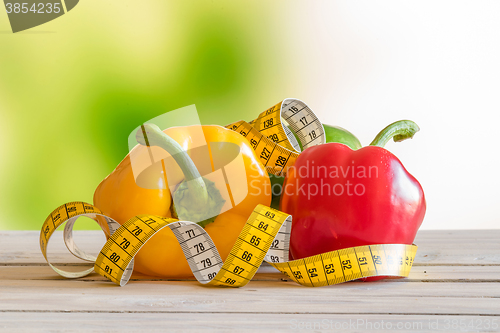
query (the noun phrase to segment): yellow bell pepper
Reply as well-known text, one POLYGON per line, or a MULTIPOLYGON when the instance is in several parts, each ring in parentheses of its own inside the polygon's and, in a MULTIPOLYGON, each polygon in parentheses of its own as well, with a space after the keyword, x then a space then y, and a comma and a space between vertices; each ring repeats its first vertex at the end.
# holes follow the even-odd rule
MULTIPOLYGON (((223 260, 227 257, 246 221, 257 204, 271 205, 271 183, 267 172, 247 140, 238 133, 217 125, 203 126, 174 127, 161 131, 155 125, 144 125, 142 129, 151 142, 146 142, 138 130, 138 140, 142 145, 137 145, 124 159, 109 176, 100 183, 94 194, 94 203, 103 213, 122 224, 136 215, 147 214, 176 218, 198 222, 203 226, 214 242, 223 260), (221 164, 214 157, 225 156, 221 151, 229 146, 239 148, 247 176, 238 179, 236 184, 232 181, 230 189, 226 183, 216 179, 216 171, 221 164), (163 161, 151 165, 150 153, 157 154, 160 150, 164 154, 173 157, 177 163, 173 164, 163 161), (194 148, 201 139, 206 140, 211 163, 206 163, 206 149, 194 148), (145 169, 135 178, 132 166, 145 169), (173 201, 170 188, 176 187, 173 201), (204 219, 205 213, 216 218, 204 219)), ((141 249, 135 257, 135 271, 148 275, 171 278, 188 277, 192 274, 179 244, 171 231, 165 228, 152 237, 141 249)))

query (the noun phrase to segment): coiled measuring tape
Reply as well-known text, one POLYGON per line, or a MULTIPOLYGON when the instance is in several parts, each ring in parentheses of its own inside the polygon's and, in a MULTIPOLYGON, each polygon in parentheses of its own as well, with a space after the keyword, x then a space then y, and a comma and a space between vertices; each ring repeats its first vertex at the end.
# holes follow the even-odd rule
MULTIPOLYGON (((196 223, 149 215, 136 216, 121 225, 110 217, 106 216, 95 206, 82 202, 71 202, 57 208, 45 219, 40 236, 40 247, 47 262, 58 274, 70 278, 84 277, 94 271, 122 287, 129 281, 133 271, 134 257, 143 245, 161 229, 168 227, 174 234, 196 279, 202 284, 218 286, 239 287, 246 285, 252 278, 264 260, 297 283, 313 287, 331 285, 372 276, 408 276, 417 250, 417 245, 393 244, 384 244, 361 246, 337 250, 298 260, 289 261, 288 256, 292 217, 287 214, 259 204, 250 215, 227 258, 223 261, 208 233, 196 223), (47 253, 47 245, 55 230, 66 222, 63 234, 64 241, 71 254, 85 261, 94 263, 94 267, 80 272, 69 272, 56 267, 50 263, 47 253), (96 221, 107 236, 107 241, 97 258, 79 249, 73 239, 73 227, 77 219, 83 215, 96 221), (98 216, 104 217, 105 223, 100 220, 98 216)), ((282 117, 297 135, 304 148, 325 142, 323 127, 312 111, 301 100, 287 99, 260 114, 257 119, 249 123, 242 121, 226 126, 231 129, 239 132, 246 137, 269 172, 283 176, 299 155, 300 147, 288 128, 281 123, 282 117)))
POLYGON ((211 238, 202 227, 195 223, 150 215, 135 216, 121 226, 115 221, 101 213, 95 206, 82 202, 71 202, 59 207, 50 214, 44 223, 40 239, 42 253, 53 269, 61 275, 70 278, 84 277, 94 271, 122 287, 129 281, 133 270, 133 258, 142 246, 158 231, 167 227, 174 233, 181 247, 195 278, 202 284, 232 287, 242 287, 250 281, 264 260, 299 284, 313 287, 330 285, 373 276, 408 276, 417 250, 417 245, 386 244, 362 246, 333 251, 298 260, 288 261, 289 240, 292 220, 290 215, 262 205, 257 206, 245 224, 226 260, 222 260, 211 238), (100 224, 106 234, 113 232, 96 258, 79 249, 73 241, 72 230, 75 220, 85 215, 99 223, 95 216, 104 216, 108 225, 100 224), (54 231, 65 222, 64 239, 69 252, 82 260, 94 262, 94 267, 80 272, 68 272, 55 267, 49 261, 47 255, 47 245, 54 231))
POLYGON ((269 173, 284 176, 288 167, 293 166, 300 153, 300 146, 297 140, 287 125, 288 124, 301 142, 304 149, 311 146, 326 143, 324 129, 320 121, 308 106, 303 102, 297 99, 286 99, 263 112, 254 120, 249 123, 244 121, 239 121, 226 126, 227 128, 237 132, 246 137, 252 147, 269 173), (282 120, 286 121, 285 125, 282 120))

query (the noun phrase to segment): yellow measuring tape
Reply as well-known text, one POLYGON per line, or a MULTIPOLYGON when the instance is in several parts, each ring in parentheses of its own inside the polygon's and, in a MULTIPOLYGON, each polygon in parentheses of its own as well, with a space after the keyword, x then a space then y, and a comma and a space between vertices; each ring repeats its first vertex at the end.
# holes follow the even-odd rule
POLYGON ((312 146, 325 143, 325 135, 323 126, 311 109, 302 101, 295 99, 286 99, 281 102, 261 113, 256 119, 249 123, 241 121, 228 125, 226 127, 241 134, 248 140, 268 172, 277 175, 285 175, 287 168, 294 165, 297 158, 300 153, 300 145, 287 125, 289 125, 301 142, 303 149, 312 146))
MULTIPOLYGON (((58 274, 70 278, 84 277, 94 271, 121 286, 128 282, 133 272, 134 257, 143 245, 161 229, 168 227, 176 236, 195 278, 202 284, 232 287, 242 287, 250 281, 264 260, 299 284, 313 287, 331 285, 372 276, 408 276, 416 254, 417 246, 401 244, 383 244, 354 247, 329 252, 298 260, 288 261, 289 243, 292 220, 290 215, 262 205, 257 206, 248 219, 227 258, 224 262, 207 232, 196 223, 149 215, 136 216, 121 225, 92 205, 84 202, 71 202, 57 208, 45 219, 40 236, 40 247, 47 262, 58 274), (63 237, 68 250, 79 259, 94 263, 94 267, 80 272, 69 272, 51 265, 47 255, 47 245, 54 231, 65 222, 63 237), (83 216, 93 219, 103 228, 108 240, 96 258, 79 249, 73 239, 73 226, 77 219, 83 216), (104 217, 105 223, 100 220, 98 216, 104 217)), ((262 113, 258 118, 250 123, 242 121, 226 126, 231 129, 239 132, 247 138, 269 172, 280 175, 285 174, 288 167, 292 166, 300 151, 299 145, 286 125, 289 125, 297 135, 304 148, 325 142, 323 126, 303 101, 287 99, 262 113)))

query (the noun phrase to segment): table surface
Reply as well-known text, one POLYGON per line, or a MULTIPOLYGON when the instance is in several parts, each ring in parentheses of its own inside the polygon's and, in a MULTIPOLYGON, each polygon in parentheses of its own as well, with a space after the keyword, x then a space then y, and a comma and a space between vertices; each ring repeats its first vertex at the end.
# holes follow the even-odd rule
MULTIPOLYGON (((10 332, 57 331, 133 332, 142 331, 198 331, 202 329, 212 331, 329 331, 426 332, 444 331, 457 332, 500 332, 500 230, 420 231, 415 242, 419 247, 409 278, 374 282, 351 282, 327 287, 311 288, 298 285, 268 265, 263 265, 250 283, 240 289, 205 287, 194 280, 168 280, 143 276, 135 274, 127 286, 119 287, 95 274, 80 279, 72 280, 60 277, 46 264, 38 245, 39 232, 0 232, 0 331, 10 332)), ((51 261, 72 269, 81 269, 83 264, 72 258, 64 246, 60 232, 55 232, 49 248, 51 261)), ((97 253, 104 242, 103 233, 95 231, 75 231, 75 239, 81 248, 97 253)))

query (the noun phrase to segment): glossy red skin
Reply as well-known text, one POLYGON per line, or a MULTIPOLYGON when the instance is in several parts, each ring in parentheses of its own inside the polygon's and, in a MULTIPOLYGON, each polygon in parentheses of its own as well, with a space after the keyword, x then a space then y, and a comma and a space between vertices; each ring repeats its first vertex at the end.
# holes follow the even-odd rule
MULTIPOLYGON (((337 143, 329 143, 308 148, 301 154, 285 179, 280 209, 293 216, 293 220, 290 245, 290 254, 293 259, 299 259, 331 251, 350 247, 375 244, 412 244, 425 215, 426 205, 423 189, 417 180, 409 174, 397 157, 382 147, 370 146, 354 151, 345 145, 337 143), (337 184, 342 184, 345 193, 341 194, 340 185, 335 188, 337 195, 328 193, 325 185, 323 195, 307 195, 308 185, 314 190, 315 185, 329 184, 331 189, 337 184), (321 177, 313 176, 311 169, 321 172, 321 177), (317 166, 326 166, 328 171, 325 179, 323 169, 317 166), (359 185, 354 192, 355 184, 363 184, 365 191, 361 196, 363 186, 359 185), (336 165, 338 172, 338 178, 333 174, 336 165), (365 167, 365 177, 359 172, 365 167), (304 176, 308 168, 309 172, 308 178, 304 176), (355 172, 353 178, 352 169, 353 165, 355 172), (298 191, 301 185, 304 191, 298 191), (348 195, 348 186, 352 195, 348 195)), ((381 277, 367 278, 373 282, 381 277)))

